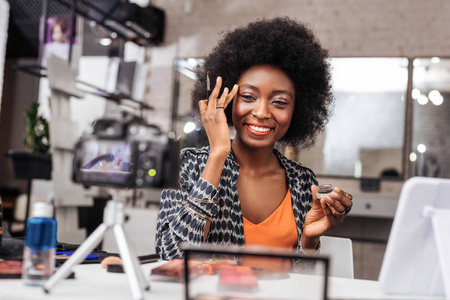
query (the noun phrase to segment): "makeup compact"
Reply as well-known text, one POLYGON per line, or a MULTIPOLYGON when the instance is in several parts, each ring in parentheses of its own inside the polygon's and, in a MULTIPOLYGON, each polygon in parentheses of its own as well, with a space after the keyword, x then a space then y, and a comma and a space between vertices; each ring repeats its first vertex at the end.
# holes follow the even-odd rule
POLYGON ((324 184, 319 186, 318 186, 316 194, 317 198, 320 199, 324 197, 325 195, 329 195, 331 198, 331 193, 333 190, 333 188, 331 184, 324 184))

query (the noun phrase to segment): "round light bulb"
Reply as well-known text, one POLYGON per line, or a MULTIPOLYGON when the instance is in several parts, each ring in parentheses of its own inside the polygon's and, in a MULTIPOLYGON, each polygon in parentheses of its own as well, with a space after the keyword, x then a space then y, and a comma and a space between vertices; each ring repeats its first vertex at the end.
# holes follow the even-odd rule
POLYGON ((412 91, 412 98, 416 100, 418 99, 421 94, 421 92, 418 88, 414 88, 412 91))
POLYGON ((98 43, 102 46, 110 46, 112 44, 112 40, 109 38, 103 38, 99 39, 98 43))
POLYGON ((433 101, 433 103, 435 106, 439 106, 439 105, 443 104, 444 100, 444 98, 441 94, 437 99, 433 101))
POLYGON ((417 102, 421 105, 425 105, 427 104, 429 100, 427 96, 422 94, 417 98, 417 102))
POLYGON ((432 57, 431 60, 432 63, 435 64, 439 63, 440 62, 440 58, 438 57, 432 57))
POLYGON ((419 144, 417 147, 418 152, 421 153, 422 153, 426 152, 426 146, 423 144, 419 144))
POLYGON ((183 129, 183 131, 187 134, 195 130, 196 126, 195 123, 189 121, 189 122, 186 123, 183 129))
POLYGON ((444 100, 444 99, 441 93, 437 90, 433 90, 429 92, 428 96, 429 100, 435 105, 438 106, 442 104, 444 100))

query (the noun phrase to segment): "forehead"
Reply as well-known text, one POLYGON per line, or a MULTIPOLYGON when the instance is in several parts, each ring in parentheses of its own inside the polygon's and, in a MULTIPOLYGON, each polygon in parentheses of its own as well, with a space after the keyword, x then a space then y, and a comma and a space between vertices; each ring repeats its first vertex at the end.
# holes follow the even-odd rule
POLYGON ((270 65, 256 65, 245 71, 241 76, 238 81, 238 85, 246 84, 250 84, 258 87, 261 86, 267 87, 269 85, 276 89, 284 89, 290 91, 291 93, 295 92, 293 83, 287 74, 280 69, 274 66, 270 65))

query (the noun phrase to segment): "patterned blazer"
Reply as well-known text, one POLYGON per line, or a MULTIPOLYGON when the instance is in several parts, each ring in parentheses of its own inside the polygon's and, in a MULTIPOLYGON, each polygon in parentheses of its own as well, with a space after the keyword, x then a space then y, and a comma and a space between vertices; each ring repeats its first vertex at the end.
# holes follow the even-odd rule
MULTIPOLYGON (((184 148, 181 153, 180 180, 180 189, 166 189, 162 191, 157 225, 156 240, 156 250, 163 260, 170 260, 176 258, 183 258, 183 253, 179 246, 180 242, 184 241, 193 244, 200 244, 204 242, 204 229, 207 222, 206 217, 212 219, 209 233, 206 242, 227 245, 236 245, 243 246, 245 242, 242 212, 236 186, 240 168, 231 150, 228 155, 223 168, 218 188, 200 177, 209 155, 209 145, 200 149, 192 148, 184 148)), ((312 194, 310 188, 312 184, 317 185, 317 180, 313 172, 299 163, 288 159, 274 149, 274 151, 286 172, 286 179, 291 195, 293 210, 297 225, 298 237, 298 243, 297 250, 302 251, 301 240, 305 215, 312 206, 312 194)))

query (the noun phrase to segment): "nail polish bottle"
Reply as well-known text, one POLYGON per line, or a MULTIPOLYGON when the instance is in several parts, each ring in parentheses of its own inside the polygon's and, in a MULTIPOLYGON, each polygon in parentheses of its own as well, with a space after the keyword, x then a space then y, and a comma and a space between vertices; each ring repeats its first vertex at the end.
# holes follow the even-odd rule
POLYGON ((57 231, 57 222, 53 216, 53 208, 50 204, 42 202, 36 202, 33 206, 33 210, 32 217, 28 219, 27 224, 23 261, 23 280, 26 285, 41 285, 45 283, 53 273, 55 266, 55 253, 57 241, 56 235, 57 231))

